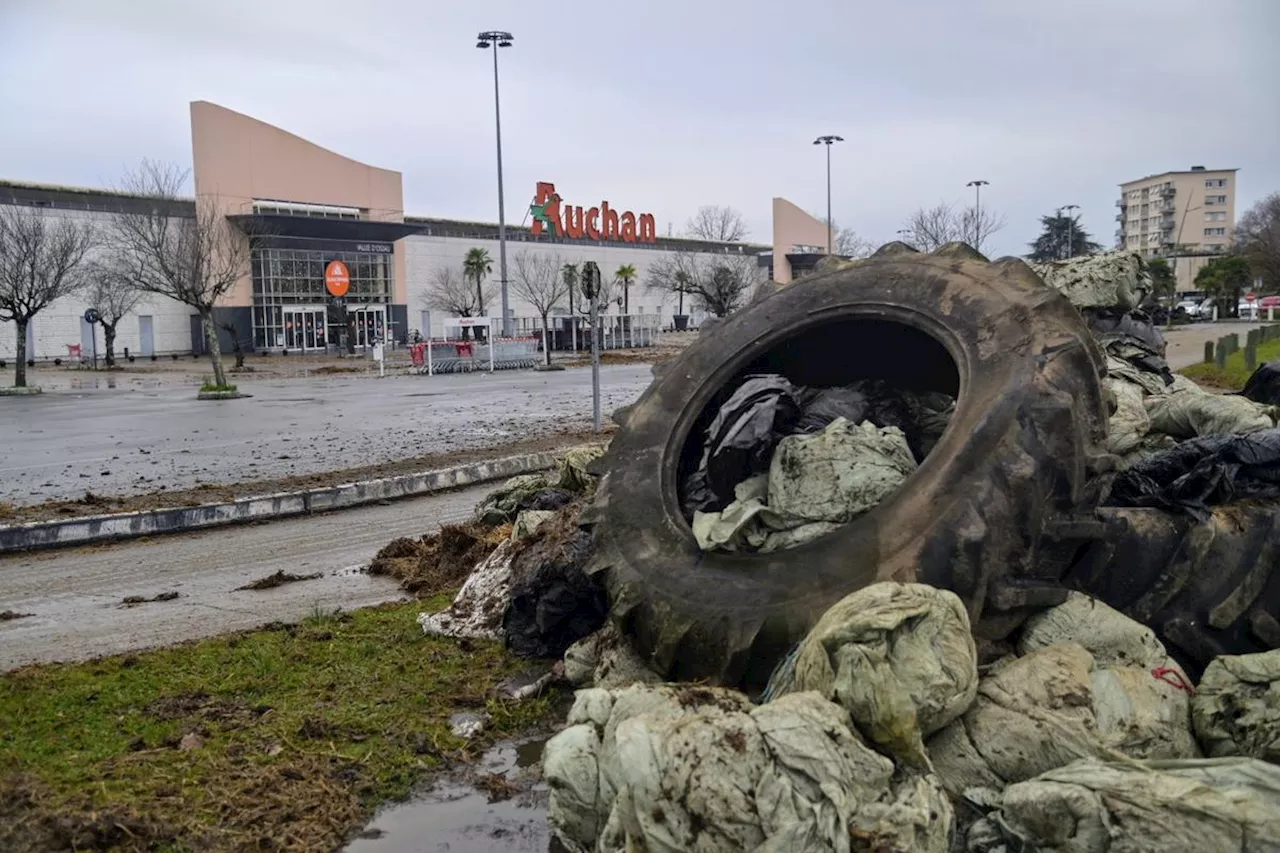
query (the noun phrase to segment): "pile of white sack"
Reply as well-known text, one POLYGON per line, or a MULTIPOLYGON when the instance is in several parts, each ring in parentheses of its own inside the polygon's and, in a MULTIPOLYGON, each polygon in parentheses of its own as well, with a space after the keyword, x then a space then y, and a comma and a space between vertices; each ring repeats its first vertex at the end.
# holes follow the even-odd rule
POLYGON ((967 615, 956 595, 919 584, 881 583, 858 591, 831 608, 775 674, 759 705, 734 690, 660 683, 612 628, 579 643, 566 655, 566 673, 574 683, 597 685, 578 692, 566 728, 546 745, 543 771, 551 789, 549 819, 554 835, 574 853, 686 851, 862 851, 1111 853, 1170 850, 1250 853, 1280 849, 1280 653, 1218 658, 1195 687, 1150 630, 1083 594, 1032 618, 1017 637, 1016 652, 980 670, 967 615))

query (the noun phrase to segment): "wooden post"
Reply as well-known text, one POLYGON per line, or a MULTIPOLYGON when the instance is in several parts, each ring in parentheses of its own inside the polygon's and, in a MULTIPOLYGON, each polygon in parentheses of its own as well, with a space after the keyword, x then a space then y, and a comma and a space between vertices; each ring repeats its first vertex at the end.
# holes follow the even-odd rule
POLYGON ((1215 359, 1215 343, 1212 341, 1206 341, 1204 344, 1204 363, 1209 364, 1214 363, 1215 359))
POLYGON ((1256 344, 1251 342, 1246 345, 1244 352, 1245 364, 1250 373, 1257 368, 1257 351, 1256 344))
POLYGON ((1225 364, 1228 354, 1229 340, 1226 338, 1220 338, 1217 343, 1215 354, 1215 362, 1219 370, 1225 369, 1225 364))

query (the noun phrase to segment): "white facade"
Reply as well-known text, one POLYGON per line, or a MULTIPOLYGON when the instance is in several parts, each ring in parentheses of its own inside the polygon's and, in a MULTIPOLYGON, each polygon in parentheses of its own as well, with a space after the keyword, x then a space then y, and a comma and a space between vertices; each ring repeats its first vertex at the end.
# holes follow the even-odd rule
MULTIPOLYGON (((612 279, 620 266, 633 264, 638 276, 629 289, 629 310, 632 315, 659 315, 663 326, 669 325, 678 305, 677 295, 648 288, 649 266, 659 259, 674 253, 669 249, 640 247, 623 243, 558 243, 538 240, 508 239, 507 250, 510 309, 515 317, 536 317, 536 310, 518 297, 511 283, 515 280, 516 258, 521 252, 541 256, 554 255, 561 265, 595 261, 605 279, 612 279)), ((485 314, 496 319, 501 317, 499 243, 494 239, 415 234, 398 241, 397 250, 405 253, 410 328, 418 329, 425 335, 426 294, 435 271, 441 268, 451 268, 461 275, 464 260, 469 250, 479 247, 487 250, 492 260, 492 271, 485 286, 493 292, 492 303, 485 304, 485 314)), ((684 297, 684 311, 696 325, 705 315, 692 296, 684 297)), ((431 336, 443 337, 445 316, 438 310, 430 313, 431 336)), ((552 315, 567 315, 569 306, 567 296, 552 315)), ((619 314, 622 308, 612 303, 608 313, 619 314)), ((621 287, 614 285, 614 295, 621 295, 621 287)), ((579 310, 580 300, 575 295, 575 310, 579 310)))
MULTIPOLYGON (((164 296, 145 296, 135 310, 120 321, 114 346, 117 359, 123 360, 125 347, 134 355, 145 355, 144 336, 150 327, 150 350, 158 354, 191 352, 191 308, 164 296)), ((27 359, 44 360, 68 357, 68 346, 81 345, 84 358, 91 358, 92 346, 88 324, 83 322, 83 315, 90 306, 87 293, 78 293, 56 301, 36 315, 28 326, 27 359)), ((43 216, 92 221, 102 242, 88 257, 107 250, 110 237, 108 231, 113 214, 107 212, 58 209, 43 209, 43 216)), ((12 321, 0 321, 0 358, 11 360, 16 354, 16 327, 12 321)), ((102 328, 96 329, 99 356, 105 351, 102 328)))

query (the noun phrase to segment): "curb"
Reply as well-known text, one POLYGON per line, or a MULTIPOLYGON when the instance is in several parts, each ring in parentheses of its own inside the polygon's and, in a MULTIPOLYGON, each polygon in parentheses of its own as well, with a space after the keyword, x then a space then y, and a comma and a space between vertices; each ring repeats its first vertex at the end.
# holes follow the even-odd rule
POLYGON ((243 498, 228 502, 20 524, 0 528, 0 554, 192 531, 227 525, 249 523, 336 510, 374 503, 441 492, 553 468, 558 452, 543 452, 502 458, 443 469, 306 490, 243 498))

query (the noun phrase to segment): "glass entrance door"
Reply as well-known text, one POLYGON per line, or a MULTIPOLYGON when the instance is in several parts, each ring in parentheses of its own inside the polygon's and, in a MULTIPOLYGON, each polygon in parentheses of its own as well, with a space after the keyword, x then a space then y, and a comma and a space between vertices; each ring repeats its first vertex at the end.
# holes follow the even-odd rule
POLYGON ((306 351, 324 350, 326 346, 326 329, 325 310, 321 308, 305 308, 303 309, 285 309, 283 313, 285 348, 306 351))
POLYGON ((350 312, 354 336, 355 346, 367 348, 378 342, 386 342, 386 306, 367 306, 354 309, 350 312))

